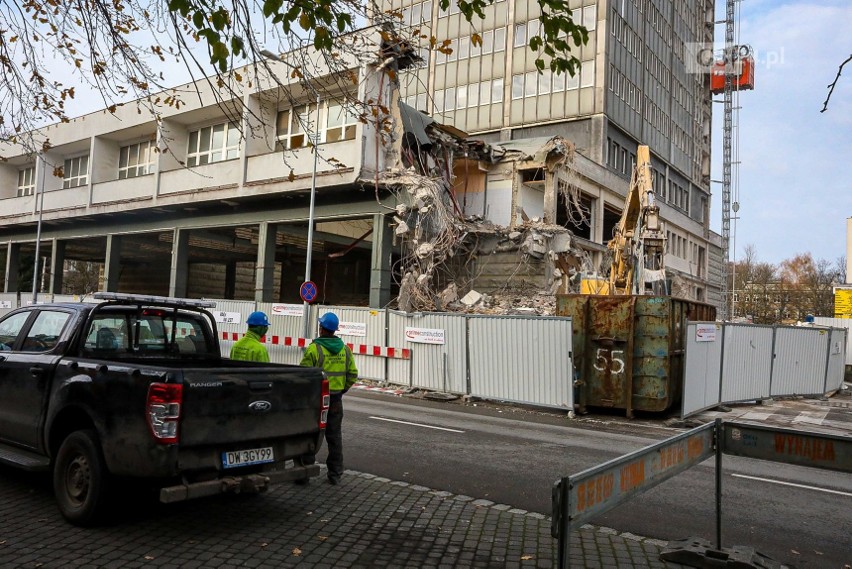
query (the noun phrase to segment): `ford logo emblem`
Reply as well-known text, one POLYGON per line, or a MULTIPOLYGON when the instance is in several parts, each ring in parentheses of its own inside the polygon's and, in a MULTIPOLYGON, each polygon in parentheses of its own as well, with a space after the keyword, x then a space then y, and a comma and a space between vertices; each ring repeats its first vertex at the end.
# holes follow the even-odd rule
POLYGON ((267 412, 271 410, 272 404, 268 401, 262 400, 258 400, 260 401, 255 401, 249 404, 249 409, 254 412, 263 413, 267 412))

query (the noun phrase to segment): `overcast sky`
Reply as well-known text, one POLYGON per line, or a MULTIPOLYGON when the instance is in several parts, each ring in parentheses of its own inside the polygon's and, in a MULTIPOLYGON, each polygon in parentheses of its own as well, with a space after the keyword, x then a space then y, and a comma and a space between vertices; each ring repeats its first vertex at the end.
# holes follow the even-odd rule
MULTIPOLYGON (((815 257, 833 261, 845 254, 846 218, 852 216, 852 61, 846 66, 825 113, 820 113, 828 91, 826 86, 834 80, 839 65, 852 54, 852 2, 845 0, 798 1, 744 0, 741 6, 741 43, 750 44, 757 53, 755 90, 740 93, 739 135, 740 159, 739 186, 740 218, 736 223, 736 257, 742 257, 744 245, 754 244, 759 260, 776 263, 799 253, 809 252, 815 257)), ((722 130, 723 104, 714 104, 713 180, 722 180, 722 130)), ((721 184, 713 183, 712 229, 721 233, 721 184)), ((717 0, 717 19, 724 19, 725 0, 717 0)), ((724 39, 724 26, 717 26, 716 37, 724 39)))

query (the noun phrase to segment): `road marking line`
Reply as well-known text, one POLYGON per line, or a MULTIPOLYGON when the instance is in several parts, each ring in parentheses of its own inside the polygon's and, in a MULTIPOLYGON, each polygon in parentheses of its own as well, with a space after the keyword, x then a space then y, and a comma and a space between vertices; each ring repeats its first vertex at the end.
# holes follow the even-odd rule
POLYGON ((805 489, 813 490, 828 493, 844 496, 852 497, 852 493, 827 489, 818 487, 787 482, 764 478, 738 474, 732 474, 733 477, 741 478, 759 481, 805 489))
POLYGON ((368 417, 372 419, 403 424, 433 429, 446 431, 458 433, 464 433, 465 431, 441 427, 422 424, 392 419, 373 416, 368 417))

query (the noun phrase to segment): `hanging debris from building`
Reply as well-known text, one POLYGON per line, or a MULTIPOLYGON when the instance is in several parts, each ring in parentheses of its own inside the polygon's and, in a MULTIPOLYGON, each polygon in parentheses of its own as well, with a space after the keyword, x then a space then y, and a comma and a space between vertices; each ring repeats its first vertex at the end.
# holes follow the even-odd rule
POLYGON ((472 161, 486 170, 509 168, 518 187, 537 170, 551 174, 550 191, 544 201, 556 204, 556 173, 567 169, 573 156, 573 145, 557 136, 537 145, 535 153, 529 154, 508 144, 506 148, 467 138, 463 132, 436 122, 429 117, 401 103, 400 118, 404 130, 399 167, 379 173, 379 184, 395 192, 399 200, 394 217, 395 239, 401 246, 402 256, 394 272, 399 278, 398 308, 405 311, 449 310, 471 312, 500 313, 515 311, 539 314, 552 314, 555 308, 555 293, 573 291, 579 284, 579 276, 588 257, 576 244, 569 230, 541 217, 527 217, 519 199, 513 199, 513 210, 517 210, 520 220, 507 226, 499 226, 480 216, 467 214, 454 187, 459 187, 454 170, 454 160, 472 161), (497 274, 487 274, 496 267, 497 274))

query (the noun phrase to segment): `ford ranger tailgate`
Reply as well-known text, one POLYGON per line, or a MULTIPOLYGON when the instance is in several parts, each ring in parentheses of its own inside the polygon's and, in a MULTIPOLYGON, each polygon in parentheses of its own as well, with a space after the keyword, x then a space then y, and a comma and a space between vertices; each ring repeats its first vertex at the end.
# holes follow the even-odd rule
POLYGON ((253 366, 249 364, 231 368, 185 369, 180 437, 182 446, 217 445, 267 439, 277 439, 318 431, 322 401, 322 376, 319 370, 312 368, 277 366, 253 366))

